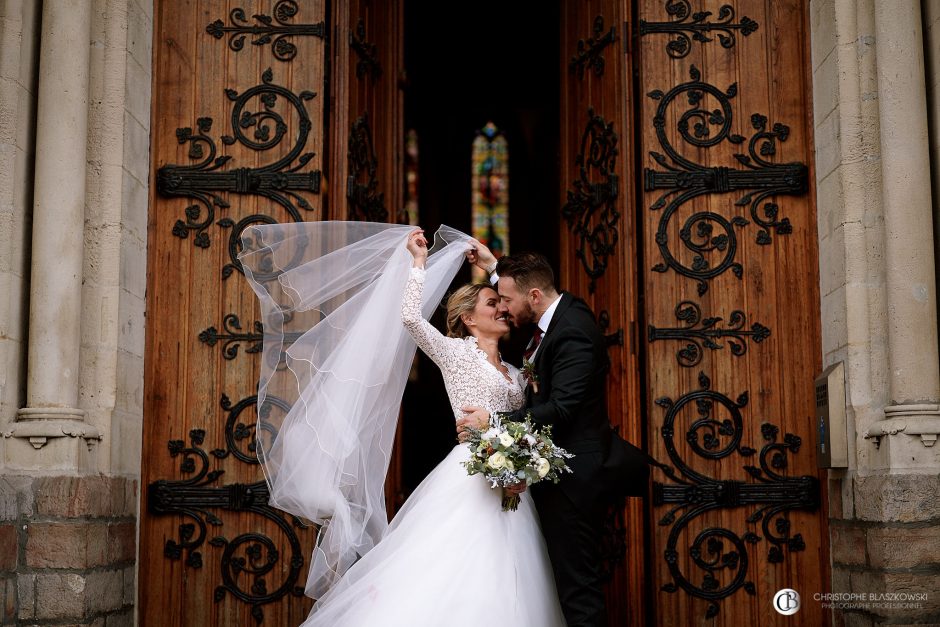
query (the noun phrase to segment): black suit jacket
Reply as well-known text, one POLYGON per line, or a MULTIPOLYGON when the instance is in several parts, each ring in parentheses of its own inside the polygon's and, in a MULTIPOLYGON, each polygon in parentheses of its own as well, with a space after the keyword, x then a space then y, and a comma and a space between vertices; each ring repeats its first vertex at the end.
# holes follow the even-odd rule
MULTIPOLYGON (((528 412, 537 426, 552 425, 553 441, 576 456, 568 461, 574 474, 565 474, 558 485, 572 501, 582 507, 590 507, 600 502, 624 496, 642 496, 646 495, 649 476, 648 458, 643 452, 623 440, 611 429, 607 412, 606 379, 610 366, 606 343, 591 311, 585 302, 563 292, 560 301, 535 356, 533 365, 538 379, 538 393, 529 385, 526 392, 526 406, 511 415, 511 420, 523 420, 528 412)), ((552 486, 535 486, 533 490, 544 489, 552 486)))
MULTIPOLYGON (((628 486, 647 483, 648 477, 636 477, 637 466, 626 468, 622 444, 627 444, 612 432, 607 414, 607 376, 610 366, 606 343, 590 309, 584 301, 564 291, 532 363, 538 379, 538 393, 530 384, 526 390, 526 406, 510 415, 510 420, 523 420, 528 412, 537 426, 551 425, 553 441, 575 455, 568 463, 574 473, 563 475, 557 487, 579 507, 589 508, 624 493, 628 486)), ((556 487, 550 484, 533 486, 534 493, 556 487)))
POLYGON ((526 406, 515 413, 512 419, 521 421, 528 412, 537 426, 552 425, 554 442, 574 453, 588 451, 603 451, 609 434, 609 425, 606 403, 606 378, 610 365, 603 336, 597 326, 592 313, 585 303, 568 293, 562 293, 559 303, 534 357, 534 368, 538 378, 538 392, 534 392, 534 386, 528 385, 526 392, 526 406))

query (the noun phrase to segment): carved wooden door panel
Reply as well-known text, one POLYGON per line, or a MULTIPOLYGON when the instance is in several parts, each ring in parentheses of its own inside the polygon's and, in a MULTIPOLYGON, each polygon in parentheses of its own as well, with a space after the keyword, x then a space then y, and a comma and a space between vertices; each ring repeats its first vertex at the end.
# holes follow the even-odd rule
POLYGON ((608 598, 611 624, 776 624, 787 619, 771 608, 775 592, 796 587, 805 600, 800 621, 823 625, 826 619, 811 597, 828 586, 825 518, 819 510, 820 486, 812 452, 814 401, 812 382, 820 355, 815 212, 810 191, 811 140, 806 7, 802 0, 737 2, 734 6, 703 0, 596 0, 563 3, 561 140, 563 205, 562 286, 588 299, 611 338, 610 414, 626 438, 642 446, 655 458, 653 491, 646 505, 633 501, 612 524, 627 545, 610 545, 608 598))
MULTIPOLYGON (((331 62, 332 80, 330 162, 326 179, 332 182, 328 213, 330 219, 378 222, 407 222, 403 214, 404 200, 403 144, 404 140, 404 101, 398 81, 403 65, 403 2, 384 0, 350 0, 334 3, 332 8, 335 39, 334 52, 331 62)), ((401 470, 401 429, 398 429, 386 483, 386 506, 390 518, 404 501, 401 470)))
POLYGON ((814 454, 814 377, 821 367, 816 234, 811 172, 812 150, 807 3, 802 0, 748 0, 726 5, 712 0, 636 0, 637 139, 642 190, 638 210, 642 256, 640 271, 644 292, 646 417, 649 452, 664 465, 654 470, 650 547, 651 615, 656 624, 770 625, 789 623, 793 617, 778 614, 771 605, 776 591, 791 587, 802 595, 799 624, 823 625, 828 619, 811 595, 828 587, 827 533, 814 454))
POLYGON ((350 0, 335 3, 333 10, 337 42, 332 64, 333 101, 331 115, 337 136, 331 143, 331 178, 335 187, 330 212, 331 219, 397 223, 403 200, 403 172, 401 164, 404 138, 403 121, 403 96, 398 83, 402 63, 403 3, 377 0, 350 0))
MULTIPOLYGON (((625 23, 631 18, 628 0, 591 0, 562 2, 561 158, 562 216, 560 286, 588 301, 608 337, 611 372, 608 381, 608 403, 611 422, 626 439, 642 447, 640 372, 636 338, 638 314, 637 267, 632 117, 632 73, 628 54, 630 40, 624 41, 625 23)), ((642 499, 629 499, 624 510, 609 513, 605 566, 609 576, 607 596, 611 625, 642 625, 646 614, 644 552, 644 527, 646 523, 642 499)))
MULTIPOLYGON (((319 0, 168 0, 155 2, 151 193, 149 215, 147 313, 142 485, 147 489, 141 509, 139 598, 141 622, 146 625, 289 625, 301 623, 313 602, 302 595, 315 530, 267 505, 267 491, 255 454, 256 426, 255 402, 261 334, 258 308, 237 261, 240 233, 250 224, 346 217, 350 197, 373 210, 382 194, 389 207, 400 207, 394 118, 402 112, 377 99, 373 105, 383 111, 382 124, 373 126, 370 148, 354 154, 356 109, 349 106, 357 82, 370 82, 373 66, 383 67, 386 84, 396 75, 401 52, 397 33, 383 33, 384 39, 368 41, 378 15, 365 18, 365 36, 356 27, 359 15, 369 11, 369 3, 319 0), (358 46, 363 46, 374 63, 357 77, 358 46), (364 168, 349 167, 362 153, 371 156, 364 168)), ((275 398, 271 411, 284 411, 275 398)))

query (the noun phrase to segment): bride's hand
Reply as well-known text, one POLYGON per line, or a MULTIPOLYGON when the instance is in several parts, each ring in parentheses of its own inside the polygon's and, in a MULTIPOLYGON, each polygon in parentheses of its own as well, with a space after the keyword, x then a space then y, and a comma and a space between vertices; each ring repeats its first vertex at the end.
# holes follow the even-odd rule
POLYGON ((424 267, 428 255, 427 242, 423 229, 418 228, 409 235, 407 246, 408 251, 413 255, 415 267, 424 267))

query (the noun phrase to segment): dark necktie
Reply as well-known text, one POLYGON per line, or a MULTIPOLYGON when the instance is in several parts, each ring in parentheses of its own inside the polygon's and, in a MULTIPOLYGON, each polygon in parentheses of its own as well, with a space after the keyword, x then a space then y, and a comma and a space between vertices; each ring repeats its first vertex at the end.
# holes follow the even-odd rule
POLYGON ((538 347, 541 341, 543 334, 543 332, 540 327, 536 326, 535 330, 534 330, 532 339, 529 344, 529 347, 525 350, 524 355, 524 360, 530 360, 538 347))

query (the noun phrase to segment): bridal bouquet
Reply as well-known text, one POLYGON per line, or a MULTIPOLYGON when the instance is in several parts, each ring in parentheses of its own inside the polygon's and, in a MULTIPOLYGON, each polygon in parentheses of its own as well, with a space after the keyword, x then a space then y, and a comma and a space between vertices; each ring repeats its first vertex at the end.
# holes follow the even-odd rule
MULTIPOLYGON (((528 486, 544 480, 558 482, 563 472, 572 472, 565 460, 574 456, 551 441, 551 426, 536 429, 532 424, 530 415, 522 422, 503 420, 499 413, 492 416, 488 430, 468 429, 471 458, 463 463, 470 475, 482 473, 493 488, 506 488, 524 481, 528 486)), ((517 510, 520 500, 520 494, 504 494, 502 503, 503 511, 517 510)))

